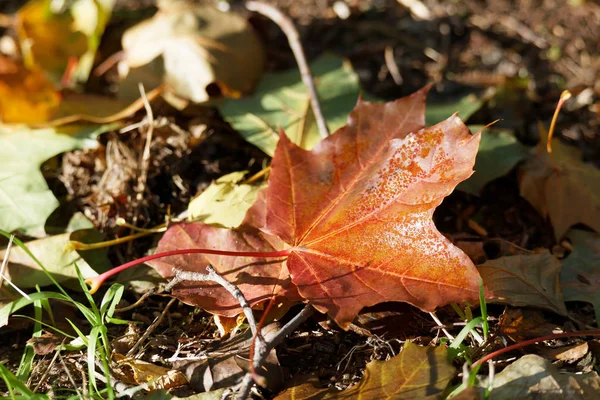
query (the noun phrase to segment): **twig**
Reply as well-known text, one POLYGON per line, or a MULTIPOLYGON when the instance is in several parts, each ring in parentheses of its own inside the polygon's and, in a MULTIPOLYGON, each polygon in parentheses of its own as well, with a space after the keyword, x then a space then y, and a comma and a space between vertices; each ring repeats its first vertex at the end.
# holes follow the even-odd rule
POLYGON ((167 313, 170 308, 177 300, 176 298, 172 298, 166 306, 160 315, 149 327, 134 345, 127 353, 128 358, 134 355, 133 354, 140 346, 150 335, 162 322, 167 313))
POLYGON ((250 326, 251 331, 253 335, 258 335, 257 325, 251 306, 239 288, 229 282, 217 273, 210 264, 206 266, 207 274, 203 274, 198 272, 175 270, 176 275, 169 283, 164 290, 167 291, 171 290, 174 286, 183 281, 212 281, 218 283, 232 295, 239 303, 250 326))
POLYGON ((384 52, 384 56, 385 62, 389 72, 393 79, 396 85, 402 85, 403 79, 398 66, 395 60, 394 53, 394 48, 391 46, 386 46, 384 52))
POLYGON ((48 366, 42 375, 39 379, 36 385, 33 389, 33 393, 37 392, 38 388, 45 382, 49 373, 56 362, 58 358, 59 352, 60 354, 60 349, 57 349, 55 353, 48 366))
POLYGON ((430 312, 429 314, 437 325, 438 325, 447 337, 447 338, 451 340, 451 341, 455 339, 456 338, 445 329, 445 325, 442 323, 434 312, 430 312))
MULTIPOLYGON (((141 162, 140 173, 138 180, 136 200, 138 205, 141 204, 146 188, 147 177, 150 160, 150 150, 153 137, 154 125, 154 116, 142 83, 139 83, 139 89, 147 115, 149 125, 146 134, 146 140, 141 162)), ((133 218, 133 223, 136 223, 139 212, 139 208, 137 208, 133 218)))
MULTIPOLYGON (((310 316, 313 314, 314 310, 311 305, 306 305, 302 311, 300 312, 283 327, 261 348, 254 352, 253 365, 255 371, 259 369, 264 361, 265 356, 276 346, 280 343, 290 334, 303 322, 310 316)), ((241 400, 247 399, 254 382, 254 378, 252 372, 248 372, 244 377, 242 382, 240 391, 237 398, 241 400)))
MULTIPOLYGON (((213 267, 209 264, 206 268, 207 274, 196 272, 178 270, 174 270, 175 276, 166 287, 165 291, 172 290, 174 286, 183 281, 210 281, 218 283, 232 295, 238 302, 241 306, 252 333, 257 338, 254 350, 253 366, 255 370, 259 369, 269 351, 277 345, 288 335, 296 329, 298 325, 307 319, 314 311, 312 306, 308 305, 282 328, 280 331, 267 342, 263 336, 258 330, 258 326, 254 317, 251 306, 239 288, 233 284, 229 282, 215 271, 213 267)), ((238 397, 245 400, 248 397, 254 381, 252 372, 248 372, 243 379, 238 397)))
MULTIPOLYGON (((62 366, 64 371, 76 392, 79 398, 84 398, 82 393, 80 391, 77 384, 75 382, 73 377, 65 363, 64 359, 58 350, 57 354, 62 366)), ((63 342, 64 344, 64 339, 63 342)))
POLYGON ((299 34, 292 21, 274 6, 260 2, 254 1, 250 1, 245 4, 247 9, 266 16, 279 26, 285 34, 295 57, 304 83, 307 88, 316 122, 322 138, 326 138, 330 133, 323 115, 321 109, 313 77, 308 64, 299 38, 299 34))

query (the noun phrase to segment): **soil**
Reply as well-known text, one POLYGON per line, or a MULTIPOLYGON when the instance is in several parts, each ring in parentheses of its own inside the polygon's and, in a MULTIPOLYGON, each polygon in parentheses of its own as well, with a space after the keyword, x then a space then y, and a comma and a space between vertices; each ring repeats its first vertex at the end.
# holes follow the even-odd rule
MULTIPOLYGON (((329 51, 349 59, 361 80, 362 91, 387 101, 409 94, 431 81, 435 83, 430 100, 454 100, 468 93, 501 93, 479 110, 468 122, 481 125, 500 119, 496 126, 511 129, 524 144, 533 145, 538 141, 538 120, 548 126, 561 91, 568 88, 577 99, 558 117, 557 136, 581 149, 585 160, 600 164, 600 5, 592 1, 435 1, 423 1, 430 14, 429 20, 418 19, 395 0, 378 0, 337 2, 322 0, 275 0, 271 2, 296 21, 309 60, 329 51), (339 18, 340 2, 350 11, 347 19, 339 18), (397 83, 389 70, 397 67, 403 82, 397 83)), ((115 223, 118 216, 148 229, 184 212, 190 199, 221 175, 238 170, 259 171, 270 158, 243 140, 221 117, 216 109, 205 107, 184 115, 164 104, 155 106, 155 114, 162 122, 155 131, 151 149, 151 161, 144 199, 138 203, 135 199, 139 161, 146 135, 136 129, 126 134, 107 133, 101 136, 99 149, 66 153, 59 159, 60 173, 47 179, 55 194, 65 205, 56 214, 82 211, 109 238, 126 234, 126 230, 115 223)), ((322 384, 344 388, 359 381, 369 360, 386 359, 397 352, 403 339, 416 339, 424 344, 438 339, 438 330, 430 317, 409 306, 389 304, 365 312, 348 333, 319 316, 304 323, 277 351, 285 380, 304 374, 316 373, 322 384)), ((494 258, 519 251, 501 243, 510 243, 531 250, 538 248, 557 249, 551 225, 519 195, 516 171, 489 184, 479 198, 456 191, 435 212, 436 225, 453 240, 469 237, 480 246, 484 258, 494 258), (489 237, 483 241, 466 221, 475 215, 489 237)), ((208 313, 176 302, 163 322, 149 337, 140 358, 169 366, 168 358, 184 346, 188 355, 198 354, 218 338, 217 327, 208 313)), ((137 20, 154 12, 152 1, 117 0, 114 16, 101 45, 98 62, 119 49, 118 34, 137 20)), ((268 72, 296 67, 286 38, 275 24, 265 18, 245 13, 262 38, 268 54, 268 72)), ((111 329, 109 334, 115 345, 132 331, 138 336, 158 317, 170 299, 161 295, 150 296, 140 305, 117 316, 136 323, 111 329)), ((0 346, 0 362, 15 369, 32 326, 11 321, 11 331, 3 330, 0 346)), ((48 356, 38 356, 31 381, 41 381, 39 392, 72 390, 72 382, 64 377, 63 367, 48 368, 48 356)), ((110 248, 110 257, 115 265, 142 256, 156 246, 156 237, 110 248)), ((85 367, 85 354, 74 352, 64 356, 77 384, 82 384, 77 365, 85 367)), ((89 82, 88 90, 106 94, 114 75, 110 72, 89 82)), ((580 320, 593 324, 593 310, 586 304, 572 304, 580 320)), ((135 303, 143 293, 128 289, 120 307, 135 303)), ((10 13, 25 1, 2 1, 0 12, 10 13)), ((438 316, 450 325, 457 318, 442 309, 438 316)), ((490 315, 499 317, 505 308, 491 307, 490 315)), ((130 123, 140 122, 145 115, 143 111, 132 117, 130 123)), ((263 390, 265 398, 273 397, 277 390, 263 390)), ((566 320, 558 320, 557 326, 571 323, 566 320)), ((232 7, 237 10, 241 4, 232 1, 232 7)))

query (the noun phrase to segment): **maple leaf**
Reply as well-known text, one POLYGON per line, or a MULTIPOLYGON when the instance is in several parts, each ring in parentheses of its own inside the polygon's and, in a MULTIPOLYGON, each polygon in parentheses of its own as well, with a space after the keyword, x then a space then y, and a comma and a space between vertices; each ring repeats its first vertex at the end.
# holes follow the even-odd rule
MULTIPOLYGON (((151 261, 147 263, 166 278, 174 276, 174 269, 204 273, 207 264, 211 264, 218 273, 241 290, 251 306, 255 305, 275 297, 288 303, 300 300, 295 287, 291 282, 287 268, 283 265, 284 257, 275 258, 239 256, 235 257, 205 254, 184 254, 151 261)), ((264 199, 261 196, 248 212, 240 228, 234 230, 212 226, 199 222, 176 225, 168 229, 160 241, 156 251, 163 252, 180 249, 229 249, 237 251, 268 252, 284 249, 285 245, 279 238, 260 231, 252 225, 257 225, 259 220, 264 219, 264 199)), ((212 282, 201 282, 185 281, 175 286, 171 294, 188 304, 199 306, 212 313, 230 317, 236 316, 242 312, 239 302, 219 284, 212 282)))
POLYGON ((426 88, 410 96, 385 104, 376 104, 360 101, 349 117, 348 124, 321 142, 311 152, 294 145, 282 132, 272 163, 272 171, 266 193, 267 209, 265 231, 277 236, 292 247, 286 265, 301 295, 320 311, 328 313, 342 327, 346 327, 363 307, 387 301, 404 301, 428 311, 445 304, 477 298, 479 274, 469 258, 438 231, 432 220, 434 210, 457 184, 471 176, 481 134, 472 135, 456 115, 430 128, 423 129, 426 88))

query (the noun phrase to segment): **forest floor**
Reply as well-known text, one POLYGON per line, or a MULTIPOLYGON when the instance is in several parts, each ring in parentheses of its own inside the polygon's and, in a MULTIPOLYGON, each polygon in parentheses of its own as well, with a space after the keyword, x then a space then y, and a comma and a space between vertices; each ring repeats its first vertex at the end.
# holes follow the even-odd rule
MULTIPOLYGON (((568 89, 574 96, 558 117, 555 136, 580 150, 584 161, 600 166, 600 6, 594 1, 423 1, 429 17, 419 19, 397 1, 385 0, 335 2, 324 0, 269 0, 295 21, 309 62, 329 52, 349 60, 359 79, 362 93, 386 101, 406 96, 433 81, 428 102, 457 102, 469 93, 485 101, 468 119, 468 125, 485 125, 497 120, 495 128, 509 131, 523 145, 533 147, 539 140, 539 121, 548 128, 562 90, 568 89)), ((117 216, 148 229, 186 211, 190 201, 222 175, 241 170, 258 173, 271 158, 245 140, 224 120, 217 107, 203 106, 182 113, 161 101, 153 103, 154 119, 164 121, 154 132, 144 202, 134 202, 138 160, 144 150, 145 132, 136 129, 124 134, 109 132, 99 136, 100 147, 65 153, 43 164, 47 183, 62 206, 50 217, 55 225, 79 210, 109 239, 127 234, 127 229, 117 224, 117 216)), ((362 380, 367 362, 387 359, 398 353, 407 339, 423 345, 438 341, 443 334, 431 316, 405 303, 385 303, 364 310, 348 331, 339 328, 325 315, 313 315, 276 348, 280 378, 254 394, 273 399, 291 379, 315 373, 321 384, 344 389, 362 380)), ((210 361, 186 361, 186 356, 242 345, 222 341, 214 317, 206 311, 175 301, 165 293, 143 296, 163 280, 142 265, 117 279, 127 286, 115 317, 131 322, 125 325, 108 325, 114 351, 125 353, 152 326, 138 353, 141 360, 182 370, 196 370, 189 384, 170 391, 181 398, 205 389, 205 370, 210 367, 217 388, 230 386, 241 376, 229 358, 210 361)), ((435 210, 434 221, 439 230, 478 264, 503 256, 547 249, 560 260, 573 250, 567 242, 556 240, 552 224, 520 195, 518 168, 513 168, 509 173, 485 185, 479 196, 456 190, 435 210)), ((49 331, 41 338, 31 341, 32 321, 15 317, 0 332, 0 362, 13 371, 18 370, 25 345, 33 342, 37 355, 29 381, 38 392, 62 396, 73 393, 73 383, 84 386, 85 351, 64 352, 62 366, 53 359, 55 347, 65 338, 49 331), (72 368, 73 375, 68 377, 63 368, 72 368)), ((573 322, 565 316, 532 308, 489 305, 491 330, 496 336, 524 340, 552 332, 551 327, 572 330, 573 322), (515 325, 523 319, 536 321, 538 330, 515 325)), ((96 65, 120 49, 123 30, 156 11, 152 1, 118 0, 97 54, 96 65)), ((232 9, 248 16, 266 48, 266 73, 296 68, 296 61, 280 28, 265 17, 252 15, 232 1, 232 9)), ((159 234, 108 248, 110 263, 117 265, 144 256, 158 245, 159 234)), ((111 95, 117 76, 114 68, 100 77, 91 77, 85 92, 111 95)), ((67 317, 84 331, 90 325, 70 307, 61 306, 54 322, 61 329, 73 333, 67 317)), ((596 324, 593 307, 587 302, 568 302, 569 313, 590 327, 596 324)), ((460 331, 459 318, 450 306, 437 311, 437 317, 454 335, 460 331)), ((571 373, 598 369, 592 360, 560 364, 571 373)), ((11 13, 23 2, 3 1, 0 12, 11 13)), ((128 118, 125 125, 134 125, 147 115, 143 109, 128 118)), ((278 323, 284 324, 302 307, 296 304, 278 323)), ((521 354, 539 352, 536 348, 526 348, 521 354)))

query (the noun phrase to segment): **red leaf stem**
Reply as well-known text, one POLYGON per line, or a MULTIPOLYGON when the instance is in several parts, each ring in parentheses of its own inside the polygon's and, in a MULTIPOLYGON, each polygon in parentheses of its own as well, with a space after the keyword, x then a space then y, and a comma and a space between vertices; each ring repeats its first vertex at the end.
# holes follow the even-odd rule
POLYGON ((112 276, 134 266, 153 260, 173 256, 187 254, 208 254, 226 256, 239 256, 269 258, 286 257, 290 255, 292 249, 287 249, 278 251, 264 252, 240 251, 233 251, 209 249, 178 249, 154 254, 139 258, 111 269, 95 277, 86 279, 86 283, 90 285, 90 293, 95 293, 102 284, 105 281, 112 276))

